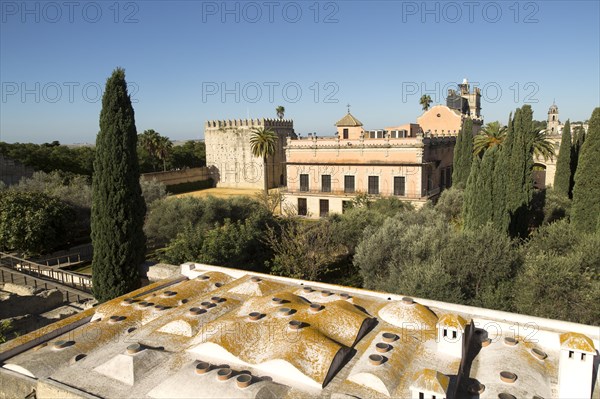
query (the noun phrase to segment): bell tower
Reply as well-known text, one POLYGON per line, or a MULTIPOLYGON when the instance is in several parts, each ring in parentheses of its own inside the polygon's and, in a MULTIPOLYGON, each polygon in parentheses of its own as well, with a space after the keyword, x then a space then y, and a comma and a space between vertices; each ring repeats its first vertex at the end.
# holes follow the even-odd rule
POLYGON ((560 125, 558 107, 554 103, 549 109, 548 113, 547 126, 546 133, 550 135, 556 135, 561 133, 559 129, 559 123, 560 125))

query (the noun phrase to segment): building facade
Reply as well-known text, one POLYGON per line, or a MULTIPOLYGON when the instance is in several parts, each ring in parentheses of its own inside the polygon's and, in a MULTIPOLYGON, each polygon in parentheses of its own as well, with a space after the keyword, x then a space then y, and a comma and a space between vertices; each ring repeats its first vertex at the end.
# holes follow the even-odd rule
MULTIPOLYGON (((284 201, 284 209, 295 209, 299 215, 313 217, 325 216, 330 213, 342 213, 357 195, 366 194, 372 197, 395 197, 420 204, 439 195, 442 189, 451 185, 453 152, 456 135, 454 131, 436 135, 422 132, 420 128, 407 125, 405 129, 385 130, 381 137, 371 137, 363 130, 362 124, 349 112, 337 124, 337 136, 320 138, 313 135, 303 139, 288 139, 286 148, 287 184, 284 201), (392 138, 392 131, 397 136, 392 138)), ((439 110, 435 107, 427 112, 435 113, 439 110)))
MULTIPOLYGON (((547 126, 545 132, 548 140, 554 145, 555 151, 555 156, 548 159, 538 156, 534 156, 534 183, 537 188, 552 187, 554 184, 554 179, 556 171, 557 162, 562 136, 564 125, 559 118, 559 109, 555 103, 549 109, 547 119, 547 126)), ((575 140, 575 135, 579 129, 583 129, 586 133, 589 126, 585 123, 570 123, 572 139, 575 140)))
POLYGON ((268 178, 268 187, 271 188, 285 185, 286 178, 284 145, 287 137, 295 137, 292 120, 268 119, 223 120, 213 120, 205 122, 205 137, 207 166, 217 187, 236 188, 247 188, 260 189, 264 188, 264 164, 263 159, 254 156, 251 151, 250 140, 253 129, 269 129, 276 133, 278 139, 276 145, 275 153, 267 158, 268 178))

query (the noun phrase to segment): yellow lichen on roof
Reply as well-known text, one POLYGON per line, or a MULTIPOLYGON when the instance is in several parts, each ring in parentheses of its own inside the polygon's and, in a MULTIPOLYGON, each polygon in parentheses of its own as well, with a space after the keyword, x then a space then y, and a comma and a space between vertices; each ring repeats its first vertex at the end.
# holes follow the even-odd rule
POLYGON ((287 285, 271 280, 265 279, 261 279, 258 281, 253 281, 251 276, 246 276, 240 279, 239 278, 240 283, 233 287, 229 289, 229 292, 243 295, 254 296, 262 296, 267 295, 271 293, 283 290, 287 285))
POLYGON ((271 315, 267 315, 256 321, 249 321, 247 317, 239 317, 230 313, 204 326, 201 333, 192 341, 192 348, 207 341, 216 344, 246 363, 257 365, 273 360, 283 360, 291 364, 301 372, 320 384, 324 383, 334 359, 343 346, 326 336, 319 330, 310 326, 305 326, 297 331, 289 329, 288 324, 292 317, 282 317, 271 315))
POLYGON ((314 327, 320 330, 327 336, 349 347, 353 346, 363 325, 367 319, 371 319, 368 315, 360 310, 350 303, 341 300, 339 301, 331 302, 324 305, 323 309, 316 313, 306 312, 303 318, 307 321, 314 327))
POLYGON ((593 341, 588 337, 582 334, 573 332, 568 332, 560 335, 560 341, 561 347, 585 352, 594 353, 595 351, 595 347, 593 341))
POLYGON ((404 334, 404 330, 398 329, 387 329, 379 333, 371 340, 367 346, 362 342, 357 345, 358 350, 362 355, 349 374, 348 381, 362 385, 369 389, 374 390, 388 396, 398 396, 397 388, 403 378, 406 378, 407 370, 415 357, 419 355, 421 347, 421 343, 417 340, 413 339, 408 339, 404 334), (400 338, 388 344, 393 348, 389 351, 381 354, 385 358, 384 364, 374 365, 369 362, 369 356, 372 354, 380 354, 375 346, 379 343, 383 341, 383 332, 394 333, 400 338), (374 376, 385 388, 371 385, 374 376))
POLYGON ((419 372, 415 374, 415 378, 413 383, 410 386, 423 391, 434 392, 440 394, 446 394, 448 389, 449 382, 449 378, 445 375, 434 370, 430 369, 424 369, 419 372))
POLYGON ((440 317, 437 324, 443 326, 451 327, 454 328, 464 330, 467 322, 464 318, 459 315, 453 314, 445 314, 440 317))
POLYGON ((398 327, 408 327, 408 324, 413 325, 417 325, 419 329, 435 329, 438 319, 434 312, 419 303, 408 304, 401 301, 393 301, 395 302, 388 303, 379 310, 378 314, 380 318, 388 323, 398 327))

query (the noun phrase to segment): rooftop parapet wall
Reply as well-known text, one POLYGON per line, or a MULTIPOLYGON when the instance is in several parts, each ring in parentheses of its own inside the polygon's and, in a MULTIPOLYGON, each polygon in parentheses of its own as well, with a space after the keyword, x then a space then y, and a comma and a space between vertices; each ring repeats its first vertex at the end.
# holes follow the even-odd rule
POLYGON ((223 120, 210 120, 205 123, 205 129, 212 129, 216 128, 218 129, 251 127, 280 128, 286 128, 293 129, 293 120, 261 118, 259 119, 245 119, 223 120))
POLYGON ((457 135, 446 135, 424 134, 423 136, 402 138, 388 138, 349 140, 341 140, 336 137, 312 137, 296 139, 294 138, 288 138, 285 148, 322 148, 351 148, 355 147, 364 148, 395 147, 421 147, 429 145, 437 145, 449 143, 455 144, 457 135))

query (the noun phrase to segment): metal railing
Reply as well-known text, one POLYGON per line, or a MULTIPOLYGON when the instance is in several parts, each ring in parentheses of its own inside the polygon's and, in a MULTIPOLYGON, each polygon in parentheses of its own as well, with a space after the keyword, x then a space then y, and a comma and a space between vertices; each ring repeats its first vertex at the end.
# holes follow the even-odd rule
POLYGON ((70 287, 86 293, 91 293, 92 285, 92 281, 91 277, 85 276, 44 265, 33 262, 0 252, 0 265, 25 274, 43 279, 48 279, 64 286, 70 287))
POLYGON ((0 281, 7 283, 9 282, 14 284, 23 285, 29 285, 35 288, 56 289, 62 293, 63 297, 66 302, 71 302, 71 298, 74 297, 78 301, 85 299, 91 299, 94 297, 89 293, 76 289, 33 276, 5 267, 0 266, 0 281))

